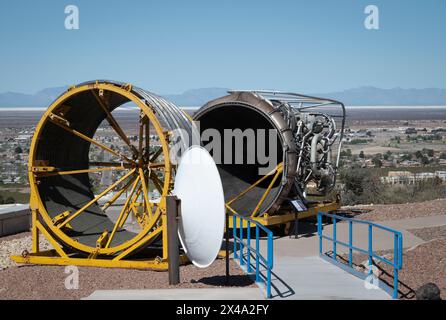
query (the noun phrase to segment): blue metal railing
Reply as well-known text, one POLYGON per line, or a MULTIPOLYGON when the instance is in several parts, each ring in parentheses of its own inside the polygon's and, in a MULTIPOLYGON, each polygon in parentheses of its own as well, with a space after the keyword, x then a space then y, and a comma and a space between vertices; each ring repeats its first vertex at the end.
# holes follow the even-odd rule
POLYGON ((245 264, 247 273, 252 273, 251 256, 254 255, 255 261, 255 278, 257 283, 264 283, 266 288, 266 297, 271 298, 271 273, 273 266, 273 233, 268 229, 258 222, 246 217, 241 216, 237 214, 233 214, 233 221, 234 259, 239 259, 240 266, 244 268, 245 264), (267 249, 266 260, 260 251, 260 230, 263 230, 267 236, 267 249), (255 249, 251 245, 251 227, 255 226, 255 249), (263 279, 260 270, 260 265, 265 266, 266 272, 265 280, 263 279), (243 232, 244 226, 247 228, 246 233, 246 240, 243 232))
POLYGON ((348 248, 349 254, 349 267, 352 268, 353 262, 353 250, 368 255, 369 271, 369 275, 372 274, 373 258, 375 258, 393 267, 393 298, 398 299, 398 272, 402 267, 403 239, 401 232, 396 230, 367 221, 348 218, 337 215, 319 212, 318 217, 319 252, 322 257, 323 253, 323 239, 325 239, 332 242, 332 259, 337 262, 337 244, 348 248), (394 240, 394 255, 393 262, 379 255, 373 251, 373 228, 383 230, 393 234, 394 240), (368 248, 367 250, 353 246, 353 223, 368 225, 368 248), (348 243, 343 242, 338 240, 337 235, 337 220, 348 222, 349 226, 348 243), (325 216, 331 218, 333 223, 333 227, 332 238, 325 235, 323 235, 322 224, 322 217, 325 216))

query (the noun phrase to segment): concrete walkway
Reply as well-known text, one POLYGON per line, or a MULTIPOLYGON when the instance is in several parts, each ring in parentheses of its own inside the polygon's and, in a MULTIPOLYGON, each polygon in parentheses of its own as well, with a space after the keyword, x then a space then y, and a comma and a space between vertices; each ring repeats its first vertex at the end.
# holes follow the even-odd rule
POLYGON ((377 222, 377 223, 393 228, 406 230, 423 228, 434 227, 446 225, 446 215, 436 215, 438 216, 433 216, 413 218, 397 220, 390 220, 381 222, 377 222))
POLYGON ((219 288, 183 289, 157 289, 135 290, 98 290, 94 292, 89 296, 83 299, 88 300, 261 300, 265 299, 263 294, 256 286, 251 288, 219 288))
POLYGON ((367 300, 387 300, 391 298, 386 292, 380 289, 366 289, 364 281, 322 259, 317 256, 311 257, 278 257, 275 262, 272 284, 272 291, 273 299, 312 300, 316 299, 321 300, 350 300, 354 299, 367 300))

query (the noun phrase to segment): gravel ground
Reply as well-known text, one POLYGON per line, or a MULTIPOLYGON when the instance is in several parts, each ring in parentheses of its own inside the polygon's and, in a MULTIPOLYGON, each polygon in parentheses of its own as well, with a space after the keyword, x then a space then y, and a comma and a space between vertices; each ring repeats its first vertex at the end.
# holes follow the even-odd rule
MULTIPOLYGON (((399 285, 400 299, 415 299, 415 292, 420 286, 432 281, 440 288, 442 299, 446 299, 446 270, 445 266, 446 262, 445 250, 446 246, 446 238, 442 238, 427 242, 416 247, 405 251, 403 254, 403 269, 399 271, 399 285)), ((375 261, 380 270, 379 278, 393 287, 393 269, 386 264, 375 261)), ((353 261, 357 270, 365 270, 360 265, 368 260, 365 254, 353 254, 353 261)), ((393 254, 390 252, 379 252, 380 255, 384 255, 389 260, 393 261, 393 254)), ((346 255, 342 255, 342 259, 348 259, 346 255)))
MULTIPOLYGON (((445 226, 441 226, 425 228, 407 230, 411 233, 425 241, 429 241, 434 240, 440 238, 446 238, 446 224, 445 226)), ((446 247, 444 250, 445 254, 446 252, 446 247)))
POLYGON ((446 199, 439 199, 423 202, 402 204, 386 205, 360 205, 348 207, 343 207, 342 209, 350 210, 351 209, 368 211, 354 216, 356 218, 371 221, 397 220, 399 219, 423 217, 427 216, 446 215, 446 199))
MULTIPOLYGON (((182 266, 180 270, 180 284, 176 286, 168 286, 168 273, 159 271, 124 269, 95 268, 79 267, 79 288, 68 290, 65 286, 65 281, 69 274, 65 274, 65 266, 44 266, 28 265, 17 267, 13 267, 0 271, 0 299, 78 299, 88 296, 96 290, 143 289, 176 288, 198 288, 223 286, 225 278, 225 262, 223 258, 214 262, 210 268, 200 269, 192 265, 182 266)), ((241 269, 231 260, 230 269, 230 286, 256 286, 249 277, 243 274, 241 269)))
POLYGON ((22 233, 21 233, 10 235, 4 237, 0 237, 0 244, 5 241, 13 240, 14 239, 23 238, 27 236, 31 236, 31 232, 24 232, 22 233))
MULTIPOLYGON (((0 300, 5 299, 79 299, 87 296, 97 290, 137 289, 184 288, 220 287, 224 285, 225 277, 225 259, 217 259, 209 268, 200 269, 191 264, 180 268, 180 284, 176 286, 168 286, 168 273, 159 271, 125 269, 95 268, 79 267, 79 288, 70 290, 65 288, 65 281, 69 275, 65 270, 65 266, 49 266, 27 265, 18 266, 8 258, 12 254, 20 254, 24 249, 31 250, 31 238, 30 233, 24 233, 0 239, 0 300)), ((256 286, 249 277, 245 275, 238 265, 230 260, 230 286, 256 286)), ((49 244, 44 242, 41 244, 44 248, 49 244)))
MULTIPOLYGON (((2 270, 14 266, 18 266, 15 262, 10 259, 10 255, 21 255, 24 250, 31 251, 32 245, 32 240, 30 232, 27 232, 18 234, 1 238, 0 239, 0 270, 2 270)), ((46 250, 53 249, 51 245, 47 240, 42 237, 41 236, 39 240, 41 250, 46 250)))

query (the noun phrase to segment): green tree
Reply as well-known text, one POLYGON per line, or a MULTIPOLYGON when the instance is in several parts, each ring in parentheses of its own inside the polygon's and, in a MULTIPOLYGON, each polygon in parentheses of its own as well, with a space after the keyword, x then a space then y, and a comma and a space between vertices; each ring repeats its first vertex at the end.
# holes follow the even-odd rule
POLYGON ((351 157, 352 155, 352 150, 349 148, 346 150, 348 157, 351 157))
POLYGON ((409 154, 404 154, 403 156, 402 154, 401 160, 404 161, 408 161, 412 159, 411 155, 409 154))
POLYGON ((434 150, 432 149, 425 149, 426 151, 427 156, 432 157, 434 156, 434 150))
POLYGON ((8 197, 8 199, 7 197, 5 201, 4 199, 4 204, 14 204, 16 202, 14 198, 12 197, 8 197))
POLYGON ((361 168, 350 168, 341 170, 340 175, 340 179, 343 184, 343 188, 341 194, 343 204, 347 205, 377 203, 381 202, 383 186, 378 176, 373 174, 370 170, 365 170, 361 168))
POLYGON ((341 157, 345 157, 350 158, 352 156, 352 152, 351 149, 346 149, 348 150, 342 150, 340 154, 341 157))
POLYGON ((376 168, 381 168, 383 164, 380 158, 378 157, 374 157, 372 160, 372 162, 376 168))
POLYGON ((15 151, 16 154, 20 154, 24 152, 23 151, 21 147, 19 146, 17 146, 14 151, 15 151))

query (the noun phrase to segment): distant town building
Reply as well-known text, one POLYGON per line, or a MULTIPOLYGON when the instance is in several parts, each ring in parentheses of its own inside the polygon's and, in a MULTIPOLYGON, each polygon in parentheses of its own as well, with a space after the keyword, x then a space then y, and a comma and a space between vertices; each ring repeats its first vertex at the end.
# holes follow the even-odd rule
POLYGON ((413 173, 409 171, 389 171, 387 176, 381 178, 381 182, 392 185, 407 185, 414 184, 417 182, 437 178, 441 179, 446 184, 446 171, 425 172, 417 173, 413 173))

